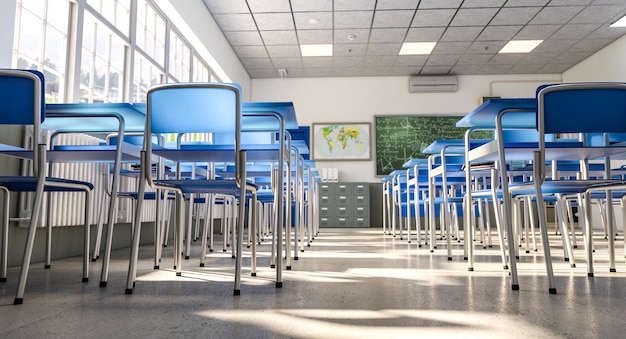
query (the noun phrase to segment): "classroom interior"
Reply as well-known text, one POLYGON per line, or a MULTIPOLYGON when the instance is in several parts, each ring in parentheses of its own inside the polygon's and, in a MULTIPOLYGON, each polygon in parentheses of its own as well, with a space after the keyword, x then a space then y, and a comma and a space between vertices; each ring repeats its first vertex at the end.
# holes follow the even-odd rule
MULTIPOLYGON (((493 246, 474 240, 475 262, 470 271, 463 241, 452 241, 450 255, 442 232, 434 250, 404 235, 391 235, 385 208, 384 173, 376 143, 377 123, 388 117, 462 118, 490 98, 535 98, 537 87, 546 84, 592 82, 626 82, 626 24, 614 25, 626 12, 626 1, 616 0, 175 0, 11 0, 0 2, 0 69, 35 68, 56 81, 46 84, 46 101, 56 103, 143 102, 149 86, 169 82, 222 82, 239 84, 243 102, 292 102, 298 125, 310 128, 309 152, 321 181, 323 171, 332 185, 366 185, 368 203, 362 206, 364 224, 317 223, 319 231, 282 273, 282 288, 276 288, 270 240, 264 239, 259 246, 256 277, 250 276, 251 249, 244 244, 241 295, 233 296, 234 259, 227 250, 208 253, 206 267, 196 265, 203 251, 199 241, 190 242, 190 260, 184 260, 183 276, 175 276, 173 234, 162 248, 160 269, 154 270, 154 222, 148 221, 142 229, 136 280, 132 294, 125 294, 131 242, 133 205, 129 201, 119 205, 107 286, 98 285, 102 263, 100 258, 89 265, 89 282, 80 282, 83 235, 79 214, 58 206, 52 236, 52 268, 44 269, 46 235, 43 227, 37 231, 23 304, 13 306, 28 230, 28 204, 14 194, 11 207, 0 212, 9 214, 8 279, 0 283, 0 325, 7 337, 45 336, 50 337, 166 337, 347 338, 439 336, 448 337, 620 337, 626 328, 622 315, 626 310, 626 254, 621 206, 615 205, 615 272, 610 272, 609 243, 602 235, 602 215, 593 213, 595 276, 588 277, 582 230, 577 228, 579 244, 569 259, 551 213, 547 227, 557 293, 549 293, 543 244, 525 254, 521 244, 517 266, 520 290, 511 290, 511 271, 502 267, 500 249, 503 245, 493 224, 488 237, 493 246), (315 152, 317 129, 336 124, 358 125, 368 131, 368 153, 354 158, 334 158, 315 152), (455 79, 455 90, 410 90, 414 78, 455 79), (511 40, 543 41, 528 53, 498 53, 511 40), (405 42, 432 44, 430 53, 402 54, 405 42), (332 55, 303 56, 304 44, 330 46, 332 55)), ((21 161, 1 156, 0 176, 23 175, 21 161)), ((0 124, 0 143, 22 143, 25 132, 0 124)), ((95 242, 97 212, 92 212, 91 245, 95 242)), ((87 179, 97 167, 80 167, 87 179)), ((217 247, 228 238, 214 231, 217 247)), ((150 209, 141 218, 150 219, 150 209)))

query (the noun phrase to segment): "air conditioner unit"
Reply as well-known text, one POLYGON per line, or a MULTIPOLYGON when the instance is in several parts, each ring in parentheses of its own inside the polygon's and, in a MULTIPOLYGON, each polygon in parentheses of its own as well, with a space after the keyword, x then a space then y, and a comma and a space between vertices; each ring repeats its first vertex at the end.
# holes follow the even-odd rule
POLYGON ((417 76, 409 78, 409 93, 435 92, 456 92, 458 88, 458 79, 456 75, 446 75, 442 76, 417 76))

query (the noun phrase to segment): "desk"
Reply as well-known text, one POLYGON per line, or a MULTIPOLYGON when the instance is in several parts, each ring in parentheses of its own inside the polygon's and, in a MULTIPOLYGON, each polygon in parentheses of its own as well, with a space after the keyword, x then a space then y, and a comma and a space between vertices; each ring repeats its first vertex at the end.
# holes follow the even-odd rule
MULTIPOLYGON (((470 113, 457 123, 457 127, 469 127, 470 129, 466 135, 466 167, 468 171, 467 180, 469 186, 470 177, 471 161, 481 161, 496 160, 500 162, 501 178, 507 178, 507 170, 505 165, 507 160, 524 160, 533 159, 535 164, 543 164, 543 159, 538 159, 539 143, 507 144, 503 142, 503 129, 537 129, 536 99, 490 99, 470 113), (471 131, 478 129, 495 129, 496 137, 494 141, 473 149, 469 146, 471 131)), ((625 153, 626 147, 619 143, 608 147, 587 147, 580 143, 564 143, 558 142, 546 143, 545 159, 554 160, 578 159, 586 163, 589 160, 625 153)), ((508 181, 502 179, 503 211, 503 217, 507 231, 512 280, 512 286, 514 290, 519 289, 517 277, 516 262, 512 254, 515 246, 512 229, 512 223, 510 211, 512 206, 508 181)), ((551 263, 549 246, 547 236, 546 225, 542 224, 541 229, 551 293, 556 293, 551 263)), ((469 245, 469 269, 473 269, 473 248, 469 245)), ((534 178, 542 178, 541 166, 535 166, 534 178)), ((467 192, 469 204, 465 206, 470 209, 471 191, 467 192)), ((542 209, 539 209, 540 220, 545 220, 542 209)), ((610 177, 608 162, 606 166, 606 178, 610 177)), ((583 177, 587 177, 588 172, 584 170, 583 177)), ((466 227, 470 228, 470 224, 466 222, 466 227)), ((541 185, 540 181, 535 186, 541 185)), ((539 187, 534 188, 539 192, 539 187)))

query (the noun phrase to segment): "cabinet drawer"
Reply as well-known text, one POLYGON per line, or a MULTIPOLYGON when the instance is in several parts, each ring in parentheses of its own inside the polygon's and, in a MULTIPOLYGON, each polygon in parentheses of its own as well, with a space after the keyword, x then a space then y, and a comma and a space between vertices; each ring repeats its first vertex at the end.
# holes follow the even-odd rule
POLYGON ((353 192, 358 194, 367 193, 369 192, 369 184, 363 183, 353 184, 353 192))
POLYGON ((321 195, 325 195, 332 194, 333 192, 333 185, 325 183, 321 183, 318 187, 319 193, 321 195))
POLYGON ((334 196, 330 195, 320 195, 319 198, 320 207, 322 205, 330 205, 334 203, 335 203, 332 198, 334 196))
POLYGON ((320 217, 319 220, 320 227, 331 227, 333 226, 331 222, 331 218, 327 217, 320 217))
POLYGON ((352 211, 353 209, 353 216, 358 217, 369 216, 369 209, 366 207, 368 206, 353 206, 352 211))
POLYGON ((334 193, 337 194, 343 194, 350 193, 352 192, 352 188, 350 184, 346 184, 338 183, 340 184, 336 184, 334 188, 334 193))
POLYGON ((348 205, 352 203, 353 197, 352 195, 348 194, 336 194, 334 198, 334 204, 341 205, 348 205))
POLYGON ((357 217, 353 217, 353 222, 352 222, 355 227, 370 227, 369 216, 359 216, 357 217))
POLYGON ((353 213, 349 213, 351 212, 351 206, 345 205, 343 206, 335 206, 334 209, 334 215, 338 217, 342 216, 341 217, 349 216, 353 213))
POLYGON ((354 202, 352 202, 356 205, 366 205, 369 201, 369 195, 357 194, 353 196, 354 202))
POLYGON ((331 206, 329 205, 319 206, 319 215, 322 216, 328 216, 332 215, 332 213, 331 206))

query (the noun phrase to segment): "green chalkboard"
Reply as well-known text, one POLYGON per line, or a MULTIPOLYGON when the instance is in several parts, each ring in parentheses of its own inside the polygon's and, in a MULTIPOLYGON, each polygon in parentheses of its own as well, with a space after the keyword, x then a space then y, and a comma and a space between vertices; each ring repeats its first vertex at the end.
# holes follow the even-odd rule
POLYGON ((397 169, 402 169, 402 165, 410 158, 428 158, 420 152, 435 140, 446 139, 463 139, 467 128, 456 128, 456 124, 463 116, 440 116, 407 115, 403 116, 375 116, 375 142, 376 176, 384 176, 397 169))

